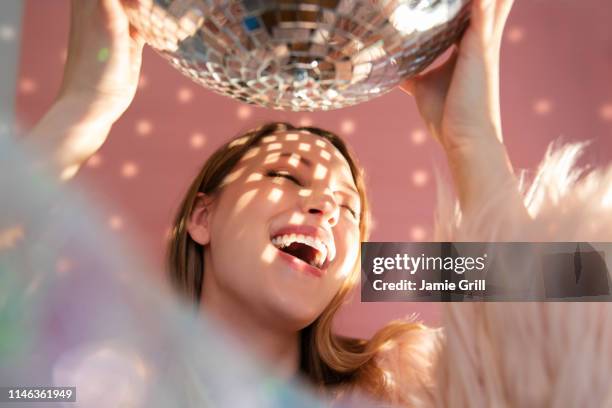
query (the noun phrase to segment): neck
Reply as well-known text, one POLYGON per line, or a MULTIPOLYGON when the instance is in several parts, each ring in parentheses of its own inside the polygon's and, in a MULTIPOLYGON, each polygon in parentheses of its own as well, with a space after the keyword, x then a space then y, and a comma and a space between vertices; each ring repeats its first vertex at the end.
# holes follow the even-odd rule
POLYGON ((205 311, 207 315, 218 323, 234 337, 246 351, 267 362, 272 369, 274 374, 283 379, 290 379, 298 373, 300 355, 299 332, 288 330, 273 325, 274 319, 258 316, 249 305, 234 298, 229 294, 222 291, 216 284, 213 279, 206 279, 206 273, 202 296, 201 309, 205 311))

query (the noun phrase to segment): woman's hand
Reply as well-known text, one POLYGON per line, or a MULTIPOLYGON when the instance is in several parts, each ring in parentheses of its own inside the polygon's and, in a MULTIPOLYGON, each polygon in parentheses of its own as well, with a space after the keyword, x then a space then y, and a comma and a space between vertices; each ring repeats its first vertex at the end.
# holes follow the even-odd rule
POLYGON ((522 206, 509 160, 502 142, 499 94, 499 57, 503 30, 514 0, 473 0, 470 25, 462 37, 458 47, 447 61, 437 68, 403 82, 399 88, 415 97, 420 113, 434 137, 441 143, 448 157, 458 191, 463 212, 477 211, 496 190, 507 186, 516 205, 522 206))
POLYGON ((93 109, 93 114, 98 113, 113 122, 118 119, 130 104, 135 94, 138 84, 144 42, 131 27, 120 0, 71 0, 70 30, 67 61, 65 66, 63 79, 58 99, 75 99, 93 109))
POLYGON ((131 27, 120 0, 72 0, 68 53, 61 88, 55 103, 30 133, 27 143, 47 159, 44 165, 63 180, 71 178, 85 161, 103 145, 113 124, 129 106, 135 94, 138 84, 144 42, 131 27))

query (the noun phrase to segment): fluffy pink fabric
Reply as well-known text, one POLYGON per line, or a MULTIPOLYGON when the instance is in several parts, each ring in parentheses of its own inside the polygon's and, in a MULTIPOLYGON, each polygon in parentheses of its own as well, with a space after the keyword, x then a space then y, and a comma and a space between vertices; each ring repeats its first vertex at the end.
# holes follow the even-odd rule
MULTIPOLYGON (((404 405, 420 407, 612 407, 612 303, 455 303, 444 306, 444 335, 431 339, 406 339, 387 352, 383 365, 397 385, 395 399, 404 405), (417 341, 430 341, 427 345, 417 345, 417 341), (419 381, 410 370, 417 370, 419 381)), ((588 171, 577 167, 577 162, 586 144, 571 144, 563 146, 554 145, 549 148, 531 183, 521 182, 526 205, 532 219, 525 222, 515 218, 516 209, 506 207, 503 190, 483 205, 476 216, 462 217, 448 185, 439 182, 439 203, 436 220, 436 238, 440 241, 612 241, 612 167, 588 171)), ((612 254, 606 252, 606 259, 610 268, 612 254)))
POLYGON ((529 225, 524 225, 523 221, 515 218, 517 209, 508 206, 505 193, 510 186, 500 186, 497 195, 493 196, 467 219, 463 217, 448 185, 438 177, 438 203, 434 235, 437 241, 527 241, 531 242, 562 241, 612 241, 612 167, 591 170, 578 167, 577 162, 587 145, 585 142, 565 145, 552 144, 548 149, 531 182, 527 181, 527 175, 523 174, 519 187, 523 193, 525 206, 532 218, 529 225), (513 226, 502 230, 501 226, 513 226))

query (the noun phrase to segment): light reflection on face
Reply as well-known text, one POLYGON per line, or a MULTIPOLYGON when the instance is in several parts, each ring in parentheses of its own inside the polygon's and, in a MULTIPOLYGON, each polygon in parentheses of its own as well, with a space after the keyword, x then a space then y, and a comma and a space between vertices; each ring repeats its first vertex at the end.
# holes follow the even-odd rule
POLYGON ((244 305, 244 309, 261 317, 271 316, 294 330, 301 329, 318 317, 340 288, 355 266, 359 253, 360 236, 359 227, 360 200, 348 163, 332 144, 311 132, 279 132, 264 138, 258 146, 251 148, 224 181, 223 185, 212 206, 210 221, 210 241, 206 248, 204 295, 207 290, 206 284, 213 280, 219 291, 244 305), (329 257, 334 256, 320 276, 315 276, 310 269, 301 269, 305 264, 296 264, 272 243, 272 237, 283 230, 288 234, 302 227, 312 227, 311 231, 302 235, 318 236, 325 245, 329 257))

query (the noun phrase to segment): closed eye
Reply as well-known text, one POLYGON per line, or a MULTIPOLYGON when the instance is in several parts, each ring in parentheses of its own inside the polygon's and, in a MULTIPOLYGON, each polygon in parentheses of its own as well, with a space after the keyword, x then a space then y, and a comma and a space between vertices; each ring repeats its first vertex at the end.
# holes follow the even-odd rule
POLYGON ((287 171, 283 171, 269 170, 266 174, 267 177, 278 178, 285 178, 290 180, 299 186, 302 186, 302 183, 295 177, 288 172, 287 171))
POLYGON ((347 205, 341 205, 341 207, 346 209, 350 212, 354 219, 358 219, 357 213, 356 212, 351 206, 347 205))

